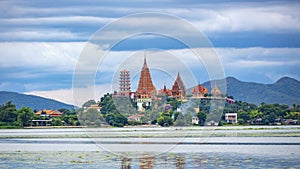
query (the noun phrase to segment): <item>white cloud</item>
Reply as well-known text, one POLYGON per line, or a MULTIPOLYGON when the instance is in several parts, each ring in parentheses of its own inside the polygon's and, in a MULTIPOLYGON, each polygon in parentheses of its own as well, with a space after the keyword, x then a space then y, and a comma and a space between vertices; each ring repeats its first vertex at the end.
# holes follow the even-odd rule
MULTIPOLYGON (((75 43, 71 42, 63 43, 18 43, 12 42, 10 43, 0 43, 0 51, 1 55, 0 60, 1 76, 5 82, 1 84, 0 88, 4 90, 8 90, 10 85, 12 90, 16 89, 26 91, 35 91, 51 89, 55 90, 63 86, 68 87, 72 84, 63 85, 64 81, 62 78, 67 76, 71 77, 76 65, 80 68, 78 74, 78 79, 73 77, 78 84, 75 83, 75 87, 90 86, 97 84, 107 83, 117 85, 118 81, 119 70, 124 69, 130 70, 132 78, 138 78, 143 61, 144 51, 110 51, 98 66, 100 55, 104 52, 96 45, 89 43, 75 43), (43 82, 37 82, 40 77, 43 77, 43 82), (49 81, 44 77, 51 76, 49 81), (86 53, 81 53, 84 48, 86 53), (15 82, 9 82, 11 78, 15 82), (15 72, 13 68, 18 68, 15 72), (58 75, 56 80, 55 75, 58 75), (65 76, 58 76, 61 74, 65 76), (26 80, 31 79, 32 81, 26 80)), ((214 58, 208 57, 214 54, 207 49, 201 48, 197 49, 202 56, 202 60, 198 59, 191 49, 164 50, 150 50, 146 52, 148 65, 153 72, 153 80, 158 89, 166 82, 167 86, 171 86, 174 78, 176 78, 177 72, 181 73, 187 87, 195 85, 199 79, 203 82, 214 77, 210 73, 218 69, 225 69, 225 76, 229 75, 240 77, 245 72, 252 72, 265 77, 267 73, 275 73, 269 70, 276 70, 275 74, 289 74, 293 77, 300 77, 299 73, 295 71, 300 62, 300 48, 217 48, 215 49, 219 57, 214 58), (206 63, 206 68, 204 65, 204 60, 206 63), (211 72, 207 72, 209 68, 211 72), (220 61, 220 64, 215 64, 220 61)), ((117 90, 118 86, 113 86, 113 90, 117 90)), ((242 78, 251 80, 252 77, 247 77, 242 78)), ((132 84, 132 88, 136 88, 136 84, 132 84)), ((69 78, 68 83, 72 83, 69 78)))
POLYGON ((87 39, 87 36, 78 34, 79 33, 74 33, 70 31, 60 30, 48 28, 42 29, 37 29, 33 28, 27 29, 27 28, 22 30, 18 29, 17 30, 11 29, 7 31, 4 31, 0 33, 0 38, 2 39, 6 39, 10 41, 42 41, 50 41, 48 40, 57 41, 67 41, 87 39))
POLYGON ((53 90, 43 91, 34 91, 24 93, 27 94, 39 96, 56 100, 65 103, 75 105, 80 107, 81 106, 87 101, 91 99, 93 99, 97 101, 99 101, 102 96, 107 92, 111 93, 111 84, 100 84, 102 85, 97 85, 91 86, 84 88, 64 89, 53 90), (76 95, 73 95, 75 91, 76 95), (75 96, 75 101, 74 99, 75 96))
MULTIPOLYGON (((1 37, 14 40, 18 38, 22 40, 31 38, 35 41, 35 38, 65 40, 63 39, 73 40, 87 38, 87 35, 93 34, 87 29, 83 36, 70 31, 75 27, 85 27, 90 25, 99 26, 99 28, 104 24, 117 20, 121 17, 135 13, 151 12, 166 13, 183 18, 190 22, 202 31, 207 33, 222 32, 237 32, 258 31, 277 32, 298 31, 300 28, 300 20, 299 3, 288 3, 284 4, 267 2, 255 3, 245 3, 233 2, 229 4, 222 4, 216 5, 215 3, 197 4, 185 4, 185 7, 168 7, 154 6, 151 8, 147 8, 141 4, 135 7, 121 6, 117 7, 110 5, 106 6, 80 5, 71 7, 67 6, 57 7, 31 7, 30 3, 26 6, 14 5, 12 2, 11 12, 11 17, 0 19, 1 25, 8 29, 0 34, 1 37), (59 25, 65 26, 65 31, 53 29, 59 25), (46 30, 31 30, 41 26, 46 30)), ((170 31, 176 30, 178 34, 185 31, 183 26, 179 27, 173 24, 171 20, 167 20, 159 17, 157 18, 146 17, 144 18, 134 18, 121 24, 118 31, 121 33, 124 26, 132 26, 132 29, 141 29, 141 27, 151 27, 159 25, 164 27, 170 31)))
POLYGON ((300 64, 300 48, 268 48, 256 47, 254 48, 216 48, 216 50, 221 59, 224 64, 225 67, 232 67, 241 68, 248 67, 252 68, 257 67, 264 67, 269 66, 267 67, 286 66, 296 66, 300 64))
POLYGON ((10 18, 0 19, 1 25, 20 26, 32 26, 47 25, 51 24, 56 25, 61 25, 76 24, 93 25, 97 25, 101 24, 102 25, 113 21, 115 18, 102 17, 90 16, 55 16, 53 17, 43 17, 23 18, 10 18))
POLYGON ((50 70, 51 72, 62 71, 67 72, 73 71, 77 59, 80 54, 81 50, 85 43, 76 42, 64 43, 52 43, 34 42, 30 43, 20 42, 12 42, 10 43, 0 43, 0 51, 1 55, 0 60, 0 65, 2 68, 17 67, 22 67, 34 69, 34 68, 42 70, 50 70))

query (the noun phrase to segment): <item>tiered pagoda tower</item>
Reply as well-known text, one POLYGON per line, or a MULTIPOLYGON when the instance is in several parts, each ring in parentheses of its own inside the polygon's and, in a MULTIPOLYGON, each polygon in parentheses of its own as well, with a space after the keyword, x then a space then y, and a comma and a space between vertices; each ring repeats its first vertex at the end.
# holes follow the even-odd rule
POLYGON ((130 73, 129 71, 124 69, 125 70, 121 70, 120 73, 119 88, 119 93, 118 91, 119 96, 129 97, 130 95, 130 88, 131 90, 130 83, 130 73))
POLYGON ((172 91, 172 96, 180 99, 184 98, 186 96, 186 92, 187 92, 184 84, 178 71, 178 74, 171 91, 172 91))
POLYGON ((152 81, 149 69, 147 65, 146 58, 146 54, 144 57, 144 63, 141 71, 139 83, 138 88, 136 92, 136 96, 141 99, 152 98, 150 97, 156 95, 156 89, 152 82, 152 81))

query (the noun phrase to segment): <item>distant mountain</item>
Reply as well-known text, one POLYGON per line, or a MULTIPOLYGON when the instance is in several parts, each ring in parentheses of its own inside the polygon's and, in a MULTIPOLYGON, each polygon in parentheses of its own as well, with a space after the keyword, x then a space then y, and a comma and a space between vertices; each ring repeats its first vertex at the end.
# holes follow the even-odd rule
POLYGON ((35 110, 51 109, 56 110, 61 108, 72 109, 74 108, 74 106, 67 104, 51 99, 41 97, 37 96, 22 94, 13 92, 1 91, 0 92, 0 104, 2 105, 9 101, 13 101, 11 102, 16 105, 17 109, 19 109, 23 107, 23 106, 30 107, 32 110, 37 109, 35 110))
MULTIPOLYGON (((295 79, 287 77, 283 77, 276 82, 272 84, 263 84, 251 82, 244 82, 237 79, 233 77, 227 77, 226 80, 227 90, 227 94, 234 97, 235 100, 239 100, 259 105, 263 102, 268 103, 276 103, 292 105, 293 103, 300 104, 300 82, 295 79)), ((211 91, 211 87, 210 82, 206 82, 202 84, 211 91)))

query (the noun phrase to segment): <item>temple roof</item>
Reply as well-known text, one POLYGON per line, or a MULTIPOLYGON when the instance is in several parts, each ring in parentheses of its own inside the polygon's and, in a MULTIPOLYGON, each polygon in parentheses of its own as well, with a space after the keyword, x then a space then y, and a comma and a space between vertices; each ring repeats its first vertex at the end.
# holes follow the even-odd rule
POLYGON ((207 88, 203 87, 199 82, 198 85, 196 87, 192 88, 192 94, 206 94, 207 92, 207 88))
POLYGON ((186 94, 186 89, 181 77, 179 71, 178 74, 173 86, 172 87, 172 95, 174 96, 179 94, 180 92, 182 96, 185 96, 186 94))
POLYGON ((152 93, 156 93, 156 89, 152 82, 152 81, 149 69, 147 65, 146 55, 145 53, 144 59, 144 63, 141 72, 139 81, 138 88, 136 92, 139 95, 145 95, 148 99, 152 93))

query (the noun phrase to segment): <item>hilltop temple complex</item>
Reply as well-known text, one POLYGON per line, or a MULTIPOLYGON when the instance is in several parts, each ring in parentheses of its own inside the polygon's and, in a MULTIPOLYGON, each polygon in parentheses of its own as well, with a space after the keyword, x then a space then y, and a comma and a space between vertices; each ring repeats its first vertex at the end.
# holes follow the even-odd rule
MULTIPOLYGON (((171 89, 168 89, 164 83, 163 89, 157 90, 152 81, 150 71, 147 64, 146 55, 144 57, 144 62, 141 70, 139 82, 136 92, 131 91, 130 73, 128 70, 124 70, 120 71, 119 90, 115 95, 117 97, 129 97, 135 101, 137 105, 139 111, 143 111, 143 106, 151 106, 152 100, 156 100, 158 95, 164 95, 167 97, 175 98, 179 100, 184 100, 187 96, 187 90, 179 72, 178 73, 173 85, 171 89)), ((203 98, 208 92, 207 88, 203 87, 199 82, 198 85, 191 89, 191 93, 190 97, 195 98, 203 98)), ((222 94, 216 85, 211 91, 211 95, 218 97, 222 94)))

